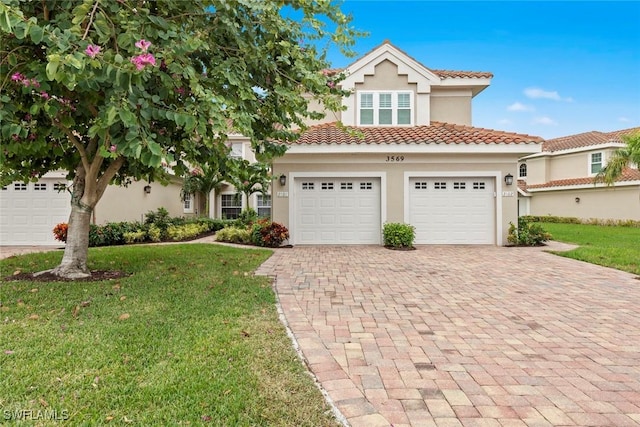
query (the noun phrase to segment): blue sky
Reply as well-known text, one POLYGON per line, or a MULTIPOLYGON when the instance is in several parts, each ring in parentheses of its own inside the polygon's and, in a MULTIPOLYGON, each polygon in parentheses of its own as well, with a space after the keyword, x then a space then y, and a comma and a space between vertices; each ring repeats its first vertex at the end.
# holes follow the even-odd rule
MULTIPOLYGON (((429 68, 492 72, 494 77, 490 86, 473 99, 473 126, 532 134, 549 139, 593 130, 610 131, 640 126, 640 1, 611 2, 579 1, 492 1, 463 2, 355 0, 345 0, 340 9, 353 15, 353 26, 370 34, 359 40, 354 48, 361 56, 387 39, 429 68)), ((354 61, 332 51, 328 57, 334 67, 343 67, 354 61)))

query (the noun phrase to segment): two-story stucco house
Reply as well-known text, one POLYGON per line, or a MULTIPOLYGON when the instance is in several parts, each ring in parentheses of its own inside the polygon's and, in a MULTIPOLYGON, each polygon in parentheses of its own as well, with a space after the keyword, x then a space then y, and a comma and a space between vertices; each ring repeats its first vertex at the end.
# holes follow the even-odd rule
MULTIPOLYGON (((275 178, 270 196, 254 195, 250 203, 261 215, 269 215, 290 229, 291 244, 381 244, 384 222, 406 222, 416 227, 416 244, 505 244, 509 223, 518 221, 518 192, 516 178, 519 158, 541 152, 542 139, 534 136, 472 127, 472 100, 490 85, 493 76, 490 72, 431 70, 387 41, 342 70, 347 76, 340 86, 351 94, 343 99, 344 110, 338 113, 329 112, 323 120, 314 122, 272 167, 275 178)), ((142 220, 145 213, 163 206, 174 216, 202 215, 235 218, 245 206, 230 184, 211 195, 210 212, 204 212, 204 201, 198 197, 180 201, 180 182, 164 187, 157 183, 135 182, 127 188, 109 187, 95 210, 95 222, 142 220)), ((34 229, 33 214, 20 229, 29 233, 3 233, 2 244, 37 244, 54 243, 51 231, 54 225, 68 218, 68 205, 60 202, 66 195, 52 192, 55 181, 52 177, 47 193, 26 190, 19 194, 25 201, 37 196, 56 202, 55 217, 42 218, 34 229)), ((229 135, 233 155, 254 161, 249 141, 241 135, 229 135)), ((34 210, 8 208, 15 214, 29 215, 34 210)), ((8 188, 3 203, 15 197, 13 188, 8 188)), ((312 102, 312 108, 323 108, 312 102)))
POLYGON ((272 219, 289 227, 291 244, 381 244, 383 223, 388 222, 406 222, 416 227, 416 244, 505 244, 509 223, 517 221, 517 185, 514 178, 519 157, 541 152, 542 139, 532 136, 472 127, 472 99, 490 85, 492 74, 487 72, 432 70, 386 41, 343 70, 347 76, 340 84, 352 94, 343 100, 344 111, 333 113, 304 132, 300 139, 290 145, 286 154, 273 162, 274 176, 282 176, 285 183, 275 182, 272 189, 272 219), (356 134, 345 131, 342 126, 355 130, 356 134))
POLYGON ((601 183, 595 183, 594 178, 605 165, 615 151, 625 146, 621 136, 640 132, 640 127, 605 133, 594 131, 544 141, 542 152, 526 156, 521 159, 518 167, 519 191, 519 215, 550 215, 588 219, 595 218, 599 219, 640 220, 640 171, 632 167, 627 168, 619 179, 611 187, 601 183))

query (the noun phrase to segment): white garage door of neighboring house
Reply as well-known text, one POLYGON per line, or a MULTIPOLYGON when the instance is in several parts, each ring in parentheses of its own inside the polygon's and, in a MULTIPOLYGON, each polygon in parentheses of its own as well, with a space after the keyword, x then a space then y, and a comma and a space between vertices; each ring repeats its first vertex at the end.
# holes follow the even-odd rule
POLYGON ((63 222, 68 222, 70 211, 70 194, 66 191, 59 191, 66 186, 65 180, 44 178, 35 183, 13 183, 4 187, 0 191, 0 244, 5 245, 62 245, 54 237, 52 231, 56 224, 63 222))
POLYGON ((495 215, 494 178, 484 177, 417 177, 409 179, 409 223, 417 228, 415 242, 419 244, 495 244, 495 215))
POLYGON ((294 243, 299 244, 380 244, 381 240, 380 216, 381 190, 380 178, 295 178, 295 206, 294 243))

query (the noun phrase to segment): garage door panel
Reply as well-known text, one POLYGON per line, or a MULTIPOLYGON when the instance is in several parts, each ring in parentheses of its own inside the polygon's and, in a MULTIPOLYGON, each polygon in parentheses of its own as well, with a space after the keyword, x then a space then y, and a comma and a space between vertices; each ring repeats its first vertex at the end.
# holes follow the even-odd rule
POLYGON ((58 223, 68 221, 70 212, 69 193, 57 191, 55 184, 60 180, 45 178, 36 183, 14 183, 0 191, 0 213, 2 228, 0 235, 1 243, 7 245, 60 245, 53 236, 52 229, 58 223))
POLYGON ((293 201, 294 205, 294 229, 295 243, 318 244, 380 244, 380 178, 301 178, 294 181, 296 192, 300 197, 293 201), (318 189, 312 192, 309 188, 318 189))
POLYGON ((433 178, 410 178, 409 183, 409 222, 416 227, 416 243, 439 244, 490 244, 495 242, 495 200, 493 192, 493 181, 487 178, 467 177, 437 177, 433 178))

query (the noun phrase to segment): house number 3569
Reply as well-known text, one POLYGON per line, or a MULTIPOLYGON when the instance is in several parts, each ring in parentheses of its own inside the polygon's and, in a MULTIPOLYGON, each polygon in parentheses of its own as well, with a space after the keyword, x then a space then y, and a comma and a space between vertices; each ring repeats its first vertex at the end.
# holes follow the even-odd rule
POLYGON ((404 156, 387 156, 386 158, 386 162, 401 162, 405 160, 404 156))

